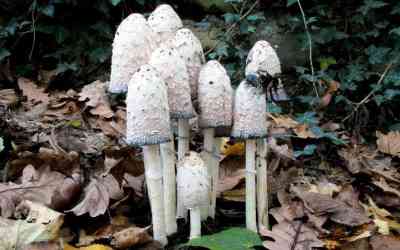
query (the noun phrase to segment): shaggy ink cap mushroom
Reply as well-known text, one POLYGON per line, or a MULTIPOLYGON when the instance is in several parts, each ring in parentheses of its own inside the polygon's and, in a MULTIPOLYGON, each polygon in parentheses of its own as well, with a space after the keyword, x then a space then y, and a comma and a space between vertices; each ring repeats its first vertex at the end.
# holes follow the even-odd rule
POLYGON ((132 146, 138 146, 158 144, 170 141, 171 136, 170 121, 167 90, 166 85, 157 71, 151 66, 147 64, 140 67, 138 71, 133 76, 129 84, 129 89, 126 100, 127 106, 127 143, 132 146))
POLYGON ((265 94, 262 89, 253 86, 247 83, 247 81, 242 81, 236 91, 235 96, 233 108, 233 126, 231 136, 235 138, 245 140, 250 139, 261 138, 266 137, 267 133, 266 120, 266 111, 267 107, 265 94))
POLYGON ((182 58, 185 60, 189 76, 191 92, 192 97, 196 97, 197 93, 198 76, 202 66, 205 62, 205 58, 202 46, 200 40, 195 36, 191 30, 186 28, 182 28, 176 32, 175 37, 173 42, 175 47, 182 58))
POLYGON ((208 198, 208 188, 210 184, 208 180, 207 169, 204 162, 198 153, 194 152, 190 152, 188 156, 186 156, 178 162, 177 173, 177 184, 178 194, 182 199, 183 204, 186 209, 191 209, 196 208, 206 203, 208 198))
POLYGON ((154 32, 158 35, 159 43, 173 37, 177 30, 183 27, 182 21, 178 15, 170 5, 166 4, 162 4, 157 7, 150 15, 148 18, 149 25, 154 32))
POLYGON ((233 92, 230 79, 224 67, 216 60, 211 60, 203 66, 199 74, 198 98, 199 102, 200 112, 199 126, 202 128, 219 128, 230 127, 232 124, 232 114, 233 92))
POLYGON ((125 93, 128 88, 128 84, 131 78, 141 65, 147 63, 152 52, 156 47, 155 41, 156 39, 156 35, 149 27, 145 18, 141 14, 133 13, 123 20, 117 29, 112 46, 112 59, 110 81, 108 92, 115 94, 125 93))
POLYGON ((179 55, 176 49, 168 45, 169 42, 162 44, 152 54, 149 63, 152 66, 158 71, 167 86, 168 92, 168 100, 171 118, 182 119, 189 119, 194 117, 194 112, 190 94, 189 78, 185 62, 179 55))
POLYGON ((280 61, 276 52, 273 48, 268 42, 264 40, 259 40, 261 41, 257 41, 249 53, 246 62, 246 67, 245 71, 246 79, 249 83, 254 84, 261 76, 269 78, 273 78, 277 75, 281 74, 281 65, 280 61))

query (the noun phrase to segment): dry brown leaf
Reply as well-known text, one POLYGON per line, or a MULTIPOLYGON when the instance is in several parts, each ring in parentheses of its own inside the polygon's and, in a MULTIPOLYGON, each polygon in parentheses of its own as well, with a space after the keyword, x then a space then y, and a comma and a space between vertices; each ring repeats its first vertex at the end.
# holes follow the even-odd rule
POLYGON ((296 221, 292 222, 285 221, 285 222, 280 223, 273 226, 271 231, 264 229, 260 230, 260 235, 269 237, 275 240, 273 241, 264 241, 263 246, 270 250, 311 250, 315 247, 323 247, 324 243, 318 239, 318 234, 316 232, 300 221, 296 221))
POLYGON ((244 157, 228 157, 221 161, 220 166, 219 176, 219 180, 217 193, 218 197, 223 192, 231 190, 237 186, 240 182, 244 180, 245 176, 245 171, 244 167, 245 163, 244 161, 244 157))
POLYGON ((340 156, 344 158, 346 162, 346 166, 349 171, 354 174, 358 173, 365 167, 364 163, 373 160, 377 155, 377 154, 376 150, 374 150, 366 146, 360 145, 354 145, 351 147, 347 147, 342 149, 338 152, 340 156))
POLYGON ((1 90, 0 91, 0 105, 8 106, 12 106, 17 104, 18 100, 18 97, 17 97, 15 92, 14 89, 3 89, 1 90))
POLYGON ((372 248, 372 250, 396 250, 400 249, 400 239, 399 237, 391 236, 380 235, 376 235, 370 238, 370 244, 372 248))
POLYGON ((84 191, 84 196, 83 200, 72 209, 70 211, 79 216, 88 212, 91 217, 96 217, 105 213, 109 205, 110 199, 116 200, 122 198, 123 192, 117 180, 111 175, 109 174, 103 177, 102 176, 93 178, 84 191))
POLYGON ((32 243, 28 245, 24 246, 23 246, 21 250, 61 250, 61 247, 60 242, 54 241, 50 241, 48 242, 42 242, 32 243))
POLYGON ((286 144, 277 145, 277 140, 273 137, 272 137, 268 139, 268 147, 270 147, 274 153, 275 153, 279 156, 285 157, 293 160, 295 159, 293 154, 293 150, 289 148, 290 147, 286 144))
POLYGON ((113 117, 113 112, 110 107, 110 104, 106 92, 107 87, 106 83, 98 80, 86 85, 85 85, 79 94, 79 101, 86 102, 86 106, 89 107, 91 115, 96 115, 100 117, 108 119, 113 117))
POLYGON ((310 130, 309 125, 305 124, 301 124, 293 128, 293 130, 297 136, 304 139, 311 138, 316 138, 316 135, 310 130))
POLYGON ((400 132, 398 131, 392 131, 387 134, 386 135, 378 131, 376 133, 377 138, 378 138, 376 143, 377 143, 378 150, 384 153, 400 157, 400 132))
POLYGON ((234 143, 229 140, 229 138, 223 138, 222 141, 220 149, 222 155, 226 156, 224 157, 231 156, 243 156, 245 151, 245 147, 243 142, 238 142, 234 143))
POLYGON ((125 173, 124 178, 126 181, 126 185, 127 187, 131 187, 134 191, 136 196, 141 197, 145 196, 144 195, 143 189, 144 187, 145 178, 143 174, 139 176, 134 176, 128 173, 125 173))
POLYGON ((328 195, 304 191, 303 189, 295 187, 290 188, 299 198, 303 200, 306 208, 313 214, 318 216, 323 215, 328 215, 331 220, 337 223, 350 226, 357 226, 365 224, 370 221, 364 212, 352 207, 348 205, 344 202, 339 200, 335 200, 328 195))
POLYGON ((105 135, 117 138, 123 137, 125 135, 126 127, 126 111, 122 109, 118 109, 115 113, 113 119, 109 119, 99 118, 95 120, 95 127, 101 130, 105 135))
POLYGON ((234 201, 239 202, 245 202, 245 189, 243 186, 243 188, 231 190, 226 191, 222 193, 221 197, 226 200, 234 201))
POLYGON ((148 234, 148 228, 130 227, 123 230, 113 234, 112 237, 111 245, 116 248, 121 249, 126 249, 134 246, 143 244, 152 241, 152 237, 148 234))
POLYGON ((289 203, 283 204, 282 205, 282 206, 278 208, 274 208, 270 209, 269 213, 273 216, 278 223, 282 223, 285 221, 293 221, 293 220, 301 218, 305 216, 304 206, 302 202, 300 201, 290 201, 289 203))
POLYGON ((48 104, 50 99, 49 98, 48 94, 44 92, 45 90, 46 89, 42 88, 39 87, 30 80, 26 78, 19 78, 18 81, 18 85, 19 87, 22 91, 23 95, 27 97, 27 103, 28 101, 27 107, 31 107, 36 105, 37 104, 41 103, 46 105, 48 104))
POLYGON ((269 114, 267 115, 271 118, 275 124, 275 126, 280 127, 286 128, 288 129, 292 129, 298 126, 300 124, 289 116, 279 115, 273 116, 275 115, 269 114))
POLYGON ((372 183, 381 189, 385 192, 396 195, 396 196, 400 197, 400 190, 399 192, 398 188, 394 188, 389 185, 383 177, 380 177, 378 182, 377 180, 372 181, 372 183))

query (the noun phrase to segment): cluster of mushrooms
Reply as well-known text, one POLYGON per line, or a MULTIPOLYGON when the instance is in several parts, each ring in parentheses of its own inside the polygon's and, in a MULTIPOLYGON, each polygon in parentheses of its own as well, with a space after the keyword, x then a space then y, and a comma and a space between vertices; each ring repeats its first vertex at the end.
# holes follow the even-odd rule
POLYGON ((254 231, 267 223, 267 192, 266 143, 265 138, 267 134, 266 117, 266 94, 257 82, 266 76, 273 76, 281 72, 280 62, 273 48, 265 41, 258 41, 251 50, 248 56, 246 68, 246 80, 241 82, 234 94, 230 79, 224 67, 216 59, 206 62, 201 43, 191 30, 183 27, 182 21, 171 6, 164 4, 157 7, 147 19, 141 14, 134 13, 125 18, 117 29, 113 44, 111 74, 108 92, 112 95, 126 93, 127 117, 126 141, 129 146, 142 146, 145 169, 145 175, 151 208, 154 239, 166 245, 168 236, 177 232, 177 218, 186 218, 189 209, 191 227, 190 238, 201 236, 201 220, 215 215, 218 180, 220 137, 227 136, 246 141, 246 227, 254 231), (189 120, 196 117, 204 136, 204 148, 201 154, 189 150, 190 134, 190 125, 189 120), (178 124, 175 136, 177 143, 177 155, 175 149, 173 127, 174 122, 178 124), (198 104, 195 108, 193 102, 198 104))

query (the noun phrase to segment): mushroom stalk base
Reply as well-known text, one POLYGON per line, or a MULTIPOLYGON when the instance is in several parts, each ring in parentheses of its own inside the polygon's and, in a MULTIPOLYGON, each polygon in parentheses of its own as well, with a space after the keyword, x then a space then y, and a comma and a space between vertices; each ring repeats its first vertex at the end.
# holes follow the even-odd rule
POLYGON ((222 141, 221 138, 215 138, 214 141, 214 152, 213 161, 214 165, 212 171, 213 175, 212 178, 212 182, 211 187, 212 185, 211 200, 210 217, 214 219, 215 218, 216 208, 216 201, 218 188, 219 180, 219 161, 220 161, 219 157, 220 153, 220 149, 222 141))
POLYGON ((160 149, 163 169, 164 195, 165 215, 166 231, 167 235, 171 235, 177 232, 176 211, 176 181, 175 162, 176 164, 174 143, 172 138, 171 142, 164 143, 160 145, 160 149))
MULTIPOLYGON (((189 151, 189 150, 190 128, 188 119, 178 119, 178 160, 180 160, 184 158, 186 153, 190 152, 189 151)), ((180 197, 178 195, 177 202, 177 218, 187 218, 187 215, 184 207, 180 197)))
POLYGON ((212 184, 213 184, 212 177, 213 179, 213 170, 215 167, 215 163, 213 155, 214 155, 214 148, 213 150, 214 142, 214 136, 215 132, 214 128, 208 128, 203 130, 204 139, 205 163, 207 167, 207 171, 209 183, 210 183, 208 193, 208 200, 206 206, 202 206, 201 211, 201 216, 203 220, 212 215, 213 214, 211 210, 212 198, 212 192, 214 188, 212 184))
POLYGON ((201 236, 201 211, 199 207, 195 207, 195 208, 190 209, 190 222, 191 226, 190 235, 190 239, 196 238, 201 236))
POLYGON ((268 205, 267 170, 267 159, 266 161, 267 153, 267 148, 266 139, 257 139, 257 156, 256 160, 257 166, 257 208, 258 228, 260 229, 263 227, 268 228, 268 205))
POLYGON ((256 140, 252 139, 248 139, 250 140, 246 140, 246 180, 246 225, 247 229, 257 232, 256 209, 256 179, 255 177, 256 173, 255 162, 256 144, 256 140))
POLYGON ((164 206, 162 180, 162 171, 160 155, 159 149, 159 145, 149 145, 143 147, 143 156, 144 160, 146 183, 147 181, 148 194, 151 206, 153 229, 153 238, 158 241, 164 246, 168 243, 166 235, 165 226, 164 206))

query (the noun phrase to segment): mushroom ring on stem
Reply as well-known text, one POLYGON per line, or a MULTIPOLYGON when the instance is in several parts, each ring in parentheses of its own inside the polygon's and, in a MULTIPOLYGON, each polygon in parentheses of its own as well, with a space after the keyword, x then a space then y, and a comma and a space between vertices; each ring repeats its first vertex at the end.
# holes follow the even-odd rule
POLYGON ((132 146, 142 146, 144 159, 145 175, 149 196, 151 207, 154 239, 161 242, 164 246, 167 244, 165 228, 163 189, 162 171, 160 155, 159 144, 168 142, 172 136, 171 131, 167 91, 166 85, 156 70, 151 65, 143 65, 133 76, 129 84, 129 88, 126 102, 127 104, 127 143, 132 146))
POLYGON ((233 92, 230 79, 225 69, 218 61, 213 60, 206 63, 202 68, 199 75, 198 97, 200 110, 199 125, 203 129, 204 141, 204 149, 206 153, 206 165, 208 169, 208 173, 210 180, 210 192, 208 215, 215 218, 216 199, 219 170, 219 156, 215 154, 220 145, 216 145, 219 140, 215 139, 215 129, 219 129, 230 128, 232 125, 232 114, 233 92))
POLYGON ((179 161, 177 171, 178 196, 183 201, 184 208, 190 210, 190 222, 191 226, 190 235, 190 239, 202 236, 201 235, 201 219, 200 208, 206 204, 208 199, 208 188, 210 184, 207 173, 207 169, 201 157, 196 152, 190 152, 189 154, 179 161))
POLYGON ((233 113, 233 126, 231 136, 237 139, 245 140, 246 148, 246 152, 245 156, 246 160, 246 227, 251 230, 257 232, 256 207, 256 167, 255 169, 256 161, 256 139, 266 137, 267 133, 267 128, 265 123, 266 119, 266 109, 267 107, 265 94, 262 89, 253 86, 244 81, 242 81, 236 91, 235 95, 233 113))

